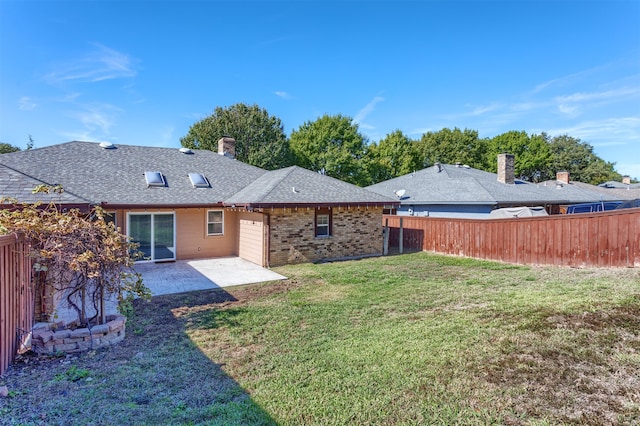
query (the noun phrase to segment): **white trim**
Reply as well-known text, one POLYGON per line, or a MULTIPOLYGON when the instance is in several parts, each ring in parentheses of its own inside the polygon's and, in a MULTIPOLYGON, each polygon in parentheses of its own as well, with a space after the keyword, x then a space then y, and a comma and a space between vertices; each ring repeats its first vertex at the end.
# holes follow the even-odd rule
POLYGON ((150 244, 151 258, 139 260, 140 263, 144 262, 167 261, 176 260, 176 232, 177 234, 176 225, 176 211, 147 211, 143 212, 126 212, 127 236, 131 239, 130 230, 131 232, 130 219, 131 216, 140 216, 147 215, 151 217, 151 222, 150 226, 151 230, 151 239, 150 244), (174 255, 171 257, 157 259, 155 258, 154 219, 155 215, 161 215, 159 214, 172 215, 172 224, 173 228, 172 243, 172 247, 167 248, 174 255))
POLYGON ((224 218, 225 214, 223 209, 212 209, 206 211, 206 235, 209 236, 220 236, 224 235, 224 218), (220 212, 222 215, 222 221, 220 222, 210 222, 209 219, 209 213, 211 212, 220 212), (210 233, 209 230, 209 225, 211 224, 215 224, 217 223, 221 223, 222 227, 222 229, 220 233, 210 233))

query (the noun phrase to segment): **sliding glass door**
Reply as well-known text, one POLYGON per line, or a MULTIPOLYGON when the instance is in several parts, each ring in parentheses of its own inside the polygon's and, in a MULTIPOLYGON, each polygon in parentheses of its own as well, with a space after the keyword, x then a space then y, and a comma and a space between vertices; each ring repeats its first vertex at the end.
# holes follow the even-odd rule
POLYGON ((148 213, 129 213, 127 217, 128 221, 127 226, 128 235, 132 240, 140 245, 138 250, 144 253, 144 261, 175 260, 175 218, 174 213, 148 213))

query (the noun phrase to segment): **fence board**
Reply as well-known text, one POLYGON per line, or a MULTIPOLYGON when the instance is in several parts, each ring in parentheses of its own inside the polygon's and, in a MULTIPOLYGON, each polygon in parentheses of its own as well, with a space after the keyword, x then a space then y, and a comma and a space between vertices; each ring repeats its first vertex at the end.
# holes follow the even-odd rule
POLYGON ((0 236, 0 375, 5 372, 9 364, 14 358, 19 346, 23 344, 27 331, 32 328, 34 317, 34 290, 31 284, 31 262, 28 256, 28 247, 24 241, 15 235, 0 236))
MULTIPOLYGON (((640 208, 593 213, 527 218, 493 219, 489 220, 403 216, 403 248, 501 261, 519 264, 536 264, 563 265, 577 267, 640 267, 640 208)), ((383 224, 388 220, 390 230, 389 247, 397 247, 399 243, 399 216, 384 215, 383 224)))

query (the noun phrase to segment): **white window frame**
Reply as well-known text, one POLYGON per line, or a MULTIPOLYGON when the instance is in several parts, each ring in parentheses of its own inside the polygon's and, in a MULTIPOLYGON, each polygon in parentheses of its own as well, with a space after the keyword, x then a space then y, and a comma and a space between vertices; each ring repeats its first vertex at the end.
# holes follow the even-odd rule
POLYGON ((130 234, 130 220, 131 216, 150 215, 151 217, 151 239, 150 243, 151 257, 150 259, 140 259, 135 262, 138 263, 146 263, 160 261, 173 261, 177 259, 177 246, 176 211, 156 211, 144 212, 138 211, 136 212, 127 212, 126 215, 127 231, 126 233, 127 237, 132 238, 130 234), (172 251, 173 257, 169 258, 155 259, 155 233, 154 229, 155 223, 155 215, 160 214, 166 215, 171 214, 173 217, 173 242, 172 251))
POLYGON ((219 236, 224 235, 224 210, 220 209, 215 209, 217 210, 207 210, 206 217, 206 228, 207 236, 219 236), (221 224, 221 232, 217 233, 210 233, 209 229, 209 225, 215 224, 219 224, 217 223, 221 224), (210 221, 210 213, 213 212, 217 212, 221 213, 221 220, 219 221, 210 221))
POLYGON ((316 212, 315 217, 315 223, 314 234, 315 238, 330 238, 332 235, 332 211, 329 209, 322 209, 324 211, 316 212), (324 234, 319 233, 320 228, 326 230, 324 234))

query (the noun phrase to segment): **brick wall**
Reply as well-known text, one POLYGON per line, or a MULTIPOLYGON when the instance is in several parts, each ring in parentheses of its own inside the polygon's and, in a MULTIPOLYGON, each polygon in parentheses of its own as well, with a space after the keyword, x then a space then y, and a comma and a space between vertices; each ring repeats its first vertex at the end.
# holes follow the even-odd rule
POLYGON ((374 207, 333 207, 332 212, 332 235, 328 237, 316 238, 314 226, 315 212, 313 208, 276 209, 270 213, 270 239, 269 244, 270 266, 277 266, 289 263, 301 263, 360 256, 381 254, 383 242, 382 229, 382 208, 374 207))

